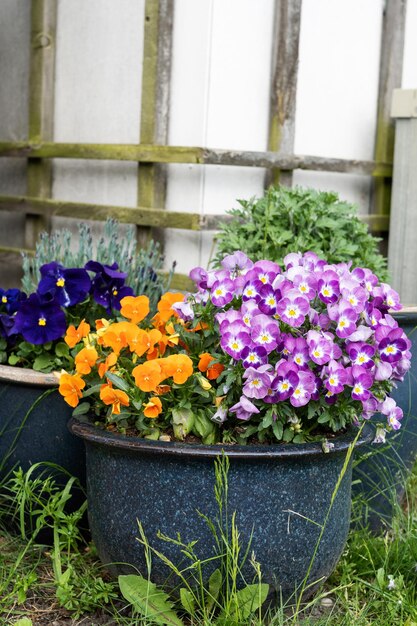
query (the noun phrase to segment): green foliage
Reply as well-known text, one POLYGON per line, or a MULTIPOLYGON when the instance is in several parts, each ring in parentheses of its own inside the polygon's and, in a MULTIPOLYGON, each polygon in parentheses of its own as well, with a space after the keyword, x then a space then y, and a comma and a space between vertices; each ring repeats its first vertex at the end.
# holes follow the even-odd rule
POLYGON ((118 264, 120 271, 128 273, 126 284, 133 288, 135 294, 143 294, 149 296, 152 311, 160 297, 167 289, 173 273, 173 269, 167 278, 161 274, 164 259, 158 242, 151 241, 146 249, 137 249, 135 225, 122 225, 112 218, 105 221, 103 235, 95 241, 89 223, 81 222, 78 226, 78 237, 74 237, 72 233, 67 229, 58 230, 51 234, 45 232, 41 233, 37 243, 34 258, 23 253, 23 268, 22 289, 28 293, 36 291, 40 276, 40 268, 43 264, 55 261, 68 268, 82 268, 88 260, 93 260, 106 265, 118 264))
MULTIPOLYGON (((7 574, 0 575, 0 614, 14 604, 23 605, 30 596, 32 591, 40 582, 37 573, 37 560, 30 562, 30 557, 40 551, 37 543, 46 531, 52 536, 53 544, 51 549, 45 553, 52 567, 56 599, 59 605, 72 612, 74 617, 110 602, 116 597, 115 585, 104 580, 86 560, 85 543, 79 526, 86 510, 86 500, 75 510, 69 513, 67 506, 71 499, 76 486, 75 478, 69 477, 64 487, 60 486, 51 474, 52 464, 35 464, 25 473, 19 468, 4 485, 1 497, 0 522, 4 519, 8 525, 16 525, 23 543, 14 560, 7 570, 7 574)), ((0 573, 3 560, 0 555, 0 573)))
MULTIPOLYGON (((55 546, 51 549, 36 544, 38 516, 52 513, 55 526, 67 536, 68 516, 61 517, 62 504, 73 491, 54 487, 55 505, 50 502, 51 483, 47 482, 42 493, 38 491, 44 481, 37 483, 36 498, 32 494, 34 475, 18 474, 4 485, 0 497, 0 624, 29 626, 43 619, 51 623, 72 622, 87 624, 109 623, 127 626, 160 626, 161 622, 138 611, 135 615, 119 610, 117 584, 106 582, 102 575, 102 568, 95 558, 94 548, 85 549, 82 540, 69 543, 64 537, 59 551, 63 576, 59 582, 51 566, 55 546), (14 537, 2 529, 5 522, 15 510, 17 523, 22 499, 25 503, 23 510, 32 512, 35 529, 32 534, 25 528, 25 539, 14 537), (55 617, 58 605, 64 603, 71 616, 65 611, 55 617), (94 612, 97 607, 107 609, 108 618, 94 612), (38 598, 42 613, 37 611, 38 598), (3 499, 6 492, 10 498, 3 499)), ((391 526, 385 533, 375 536, 366 529, 352 530, 345 550, 335 572, 327 582, 323 591, 299 607, 281 606, 262 614, 251 605, 252 590, 237 591, 240 626, 417 626, 417 472, 409 484, 407 500, 403 507, 396 506, 396 515, 391 526), (245 618, 245 606, 251 607, 255 611, 245 618)), ((236 624, 232 602, 227 616, 222 611, 225 581, 219 566, 202 587, 181 585, 174 610, 179 620, 188 626, 223 626, 236 624)), ((221 468, 218 476, 219 518, 226 518, 227 473, 221 468)), ((138 590, 135 582, 132 588, 133 596, 127 599, 131 606, 149 596, 147 579, 145 589, 138 590)), ((262 587, 254 582, 262 600, 262 587)), ((213 527, 217 529, 217 520, 212 520, 213 527)))
POLYGON ((132 606, 136 612, 146 619, 163 626, 184 626, 182 622, 173 609, 173 604, 168 595, 162 589, 158 588, 155 584, 139 575, 120 575, 118 579, 120 590, 124 597, 132 606))
POLYGON ((359 266, 369 268, 384 282, 387 278, 387 267, 386 260, 378 251, 378 244, 380 240, 369 233, 367 225, 357 216, 357 207, 340 199, 336 193, 319 191, 297 187, 289 188, 280 186, 270 188, 263 197, 246 200, 239 200, 240 207, 229 211, 231 219, 222 229, 217 238, 216 255, 213 262, 217 267, 224 256, 240 249, 246 253, 253 261, 267 259, 283 264, 283 259, 288 253, 313 251, 321 258, 333 263, 353 261, 353 267, 359 266))

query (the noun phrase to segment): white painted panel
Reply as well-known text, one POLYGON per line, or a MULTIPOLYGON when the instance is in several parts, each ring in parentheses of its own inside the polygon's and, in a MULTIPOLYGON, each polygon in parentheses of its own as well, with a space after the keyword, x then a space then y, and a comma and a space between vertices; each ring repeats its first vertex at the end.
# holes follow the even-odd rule
MULTIPOLYGON (((55 141, 61 142, 122 143, 138 143, 140 130, 140 103, 143 48, 144 0, 70 0, 60 0, 58 7, 58 36, 56 69, 55 141)), ((54 165, 54 197, 69 200, 131 206, 135 206, 137 199, 137 164, 128 163, 57 160, 54 165)))
POLYGON ((55 159, 54 164, 54 197, 63 200, 95 203, 100 204, 135 207, 137 200, 137 171, 138 167, 136 163, 125 162, 69 159, 55 159))
MULTIPOLYGON (((231 148, 253 150, 265 150, 267 145, 273 4, 273 0, 263 0, 261 11, 256 0, 230 0, 226 3, 219 0, 177 0, 175 5, 173 69, 170 125, 170 144, 196 145, 215 148, 231 148)), ((170 166, 167 204, 168 210, 190 210, 205 213, 222 213, 236 205, 236 199, 262 193, 264 172, 258 169, 209 166, 170 166)), ((167 232, 165 248, 168 264, 173 258, 178 261, 177 270, 186 274, 195 264, 206 264, 212 243, 212 234, 185 234, 172 230, 167 232)))
POLYGON ((417 35, 417 0, 407 0, 406 26, 405 37, 404 63, 403 68, 402 87, 406 89, 417 89, 417 35))
MULTIPOLYGON (((28 131, 29 62, 30 58, 30 3, 25 0, 1 0, 0 5, 0 123, 0 141, 17 141, 27 139, 28 131)), ((15 158, 0 158, 0 195, 26 194, 26 160, 15 158)), ((0 245, 15 247, 24 245, 24 216, 2 211, 0 215, 0 245)), ((18 268, 21 260, 2 255, 0 259, 0 284, 4 287, 19 286, 18 268)))
MULTIPOLYGON (((300 52, 296 115, 295 153, 344 158, 372 159, 375 137, 383 0, 304 0, 302 10, 300 52)), ((294 183, 338 191, 343 197, 359 204, 363 213, 368 212, 370 181, 364 177, 295 172, 294 183)))

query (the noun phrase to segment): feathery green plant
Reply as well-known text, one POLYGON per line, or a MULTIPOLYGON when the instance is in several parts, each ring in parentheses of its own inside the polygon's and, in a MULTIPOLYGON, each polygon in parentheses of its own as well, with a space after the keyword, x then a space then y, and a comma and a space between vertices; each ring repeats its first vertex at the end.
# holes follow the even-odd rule
POLYGON ((144 294, 148 296, 152 306, 156 305, 160 297, 168 288, 173 274, 174 266, 166 277, 161 272, 163 265, 164 259, 158 242, 150 241, 146 249, 137 249, 135 225, 122 225, 114 219, 107 219, 104 225, 103 235, 99 239, 94 239, 90 225, 82 221, 78 226, 78 242, 69 229, 60 229, 51 234, 44 232, 39 235, 34 257, 23 253, 23 268, 22 289, 28 293, 36 291, 40 277, 40 268, 43 264, 55 261, 68 268, 79 268, 84 266, 87 261, 93 260, 106 265, 111 265, 116 261, 120 271, 127 273, 126 284, 131 287, 136 295, 144 294))
POLYGON ((253 261, 267 259, 283 264, 283 258, 290 253, 313 251, 320 257, 326 259, 328 263, 353 262, 353 267, 359 266, 369 268, 383 281, 387 280, 387 261, 378 250, 380 239, 370 234, 367 225, 358 217, 356 205, 340 200, 336 193, 319 191, 302 187, 288 188, 279 186, 268 188, 263 197, 246 200, 239 200, 240 207, 229 211, 230 221, 223 225, 217 237, 216 253, 213 262, 215 266, 219 265, 224 255, 240 250, 246 253, 253 261))

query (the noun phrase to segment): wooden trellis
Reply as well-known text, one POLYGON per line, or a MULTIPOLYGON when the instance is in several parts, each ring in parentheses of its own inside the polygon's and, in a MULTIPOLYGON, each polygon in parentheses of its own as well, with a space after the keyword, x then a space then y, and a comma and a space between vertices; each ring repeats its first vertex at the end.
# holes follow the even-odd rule
MULTIPOLYGON (((387 232, 389 227, 388 199, 392 174, 393 146, 393 131, 386 103, 393 88, 400 86, 405 22, 406 0, 387 0, 384 15, 384 24, 381 44, 382 56, 380 71, 379 108, 374 161, 328 158, 293 154, 294 126, 301 8, 302 0, 275 0, 273 67, 271 71, 270 121, 268 151, 260 152, 166 145, 168 132, 171 52, 174 0, 146 0, 142 96, 141 105, 141 131, 138 144, 131 145, 72 143, 53 143, 53 120, 57 0, 32 0, 29 133, 27 142, 0 142, 0 156, 27 159, 27 194, 23 196, 0 196, 0 211, 10 211, 26 215, 26 249, 32 250, 39 230, 49 226, 51 216, 62 216, 80 219, 103 220, 110 216, 122 222, 137 224, 141 241, 154 235, 154 228, 177 228, 195 230, 215 230, 226 217, 185 212, 169 212, 165 210, 166 164, 179 163, 267 168, 266 184, 278 180, 290 184, 292 172, 297 169, 356 174, 373 177, 375 190, 373 208, 365 218, 372 231, 387 232), (62 201, 52 198, 51 162, 53 158, 128 161, 139 163, 137 208, 62 201)), ((178 275, 176 286, 181 287, 187 283, 178 275)), ((0 253, 20 250, 2 246, 0 253)))

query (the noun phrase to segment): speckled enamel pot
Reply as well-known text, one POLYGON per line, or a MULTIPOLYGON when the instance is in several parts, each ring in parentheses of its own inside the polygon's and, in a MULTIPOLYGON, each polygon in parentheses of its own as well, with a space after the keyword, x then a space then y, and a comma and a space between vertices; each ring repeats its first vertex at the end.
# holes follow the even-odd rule
MULTIPOLYGON (((345 461, 348 448, 354 437, 354 433, 335 439, 333 450, 325 455, 319 443, 302 445, 288 444, 269 446, 210 446, 151 441, 108 433, 92 425, 71 420, 69 429, 85 441, 87 454, 87 488, 90 529, 101 559, 105 564, 114 564, 111 568, 115 574, 132 570, 125 563, 131 564, 146 576, 143 548, 137 540, 138 534, 137 518, 142 522, 146 535, 151 544, 178 564, 181 559, 177 546, 155 538, 158 530, 172 538, 180 532, 183 542, 198 540, 197 552, 202 560, 213 555, 213 538, 197 510, 215 519, 217 512, 214 496, 214 460, 223 450, 230 460, 228 501, 229 511, 235 511, 242 547, 246 547, 253 530, 251 547, 261 565, 264 580, 272 585, 276 593, 288 598, 304 579, 323 523, 326 517, 334 488, 345 461)), ((333 504, 309 580, 324 579, 331 573, 344 547, 350 523, 351 467, 350 462, 333 504)), ((159 584, 165 584, 169 571, 155 556, 152 563, 152 580, 159 584)), ((243 572, 250 581, 253 577, 253 570, 248 563, 243 572)), ((369 441, 370 434, 362 435, 359 444, 369 441)))
POLYGON ((49 462, 59 465, 85 483, 85 456, 83 444, 67 430, 67 423, 73 411, 63 400, 58 391, 58 383, 54 374, 44 374, 28 369, 0 365, 0 477, 4 477, 14 467, 20 466, 26 471, 32 465, 39 462, 49 462))
MULTIPOLYGON (((410 307, 393 315, 412 343, 411 350, 412 354, 411 367, 404 380, 391 394, 404 413, 401 429, 396 432, 392 432, 387 435, 387 445, 372 445, 365 447, 361 452, 363 459, 355 467, 353 473, 354 494, 363 499, 362 516, 361 523, 367 524, 372 530, 377 532, 391 526, 393 512, 397 502, 401 502, 404 496, 406 483, 417 457, 417 307, 410 307)), ((373 422, 385 422, 385 416, 378 415, 373 418, 373 422)))

